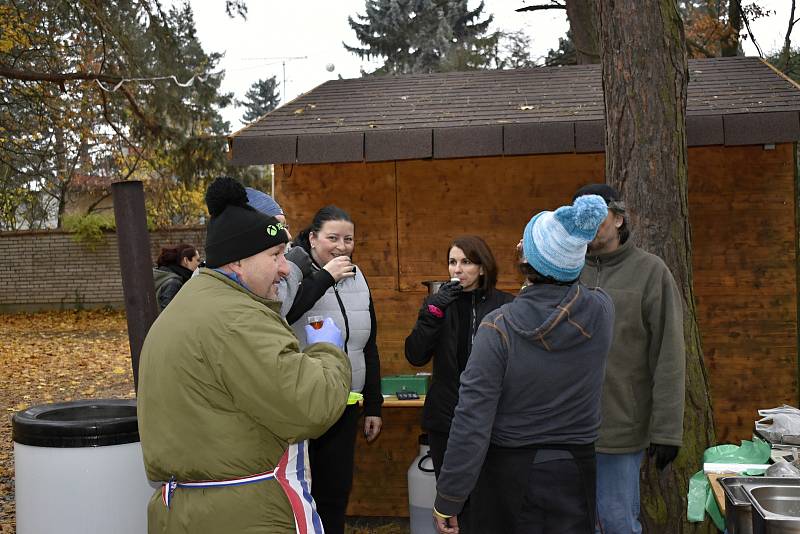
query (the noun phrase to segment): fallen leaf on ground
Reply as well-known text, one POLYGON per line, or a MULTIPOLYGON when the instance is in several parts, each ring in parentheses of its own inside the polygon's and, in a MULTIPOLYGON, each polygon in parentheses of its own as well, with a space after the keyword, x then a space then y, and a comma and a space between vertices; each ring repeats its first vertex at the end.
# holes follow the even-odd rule
POLYGON ((130 398, 134 396, 125 314, 120 311, 93 310, 86 311, 45 312, 33 314, 0 314, 0 384, 0 407, 7 416, 0 418, 0 435, 9 437, 0 441, 0 534, 15 532, 15 509, 13 475, 13 443, 11 439, 11 413, 36 405, 88 398, 130 398))

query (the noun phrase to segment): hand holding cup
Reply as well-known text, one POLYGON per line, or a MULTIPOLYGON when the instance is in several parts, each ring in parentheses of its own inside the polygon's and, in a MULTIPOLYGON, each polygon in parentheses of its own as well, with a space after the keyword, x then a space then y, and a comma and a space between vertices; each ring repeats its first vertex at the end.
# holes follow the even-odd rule
POLYGON ((445 310, 450 304, 456 300, 463 290, 463 287, 458 279, 455 279, 455 281, 451 281, 444 284, 439 288, 438 292, 429 297, 428 304, 435 306, 441 310, 445 310))
MULTIPOLYGON (((318 329, 315 325, 318 321, 305 325, 306 340, 309 345, 316 343, 330 343, 342 349, 344 345, 343 339, 341 331, 337 326, 331 317, 326 317, 318 329)), ((312 319, 318 319, 320 316, 311 316, 308 319, 310 323, 312 319)))
POLYGON ((351 278, 355 276, 356 270, 349 257, 345 256, 338 256, 329 261, 323 268, 328 271, 336 282, 346 278, 351 278))

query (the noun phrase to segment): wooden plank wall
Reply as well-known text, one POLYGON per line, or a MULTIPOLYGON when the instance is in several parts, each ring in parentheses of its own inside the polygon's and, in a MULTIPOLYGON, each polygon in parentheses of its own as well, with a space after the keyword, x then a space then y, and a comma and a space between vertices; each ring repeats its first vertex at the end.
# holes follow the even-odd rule
POLYGON ((798 403, 797 364, 797 231, 795 219, 794 145, 783 144, 770 151, 758 146, 731 148, 717 147, 689 150, 689 189, 694 255, 694 284, 705 357, 711 385, 718 441, 736 443, 751 436, 758 409, 798 403))
MULTIPOLYGON (((370 281, 379 322, 378 338, 384 375, 418 371, 407 364, 402 349, 425 293, 421 280, 447 278, 446 249, 452 237, 470 232, 483 236, 494 251, 500 268, 500 288, 514 292, 521 281, 514 269, 515 247, 530 216, 543 209, 552 209, 570 200, 576 188, 586 183, 603 181, 603 154, 559 155, 323 165, 276 165, 276 198, 287 212, 293 234, 308 224, 317 208, 333 202, 351 213, 357 227, 354 259, 370 281)), ((690 149, 690 201, 694 246, 695 287, 720 443, 749 438, 757 409, 786 403, 797 404, 796 266, 793 146, 786 144, 769 151, 759 147, 690 149)), ((353 515, 407 515, 406 470, 417 453, 419 409, 393 408, 384 410, 384 430, 376 443, 368 444, 359 436, 354 486, 349 512, 353 515)))
POLYGON ((450 240, 459 235, 476 233, 486 240, 496 257, 500 272, 499 286, 505 289, 518 290, 522 278, 516 271, 516 246, 527 223, 534 214, 545 209, 553 209, 571 198, 578 184, 603 180, 603 158, 599 155, 572 155, 528 157, 409 161, 397 164, 397 182, 400 291, 418 291, 422 280, 448 278, 446 254, 450 240))

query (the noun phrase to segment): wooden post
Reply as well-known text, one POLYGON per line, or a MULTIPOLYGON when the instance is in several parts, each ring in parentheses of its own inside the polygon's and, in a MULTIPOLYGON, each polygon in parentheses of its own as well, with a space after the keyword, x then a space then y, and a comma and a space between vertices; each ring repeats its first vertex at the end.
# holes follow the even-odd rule
POLYGON ((158 314, 152 270, 149 235, 146 225, 146 221, 143 186, 141 181, 122 181, 111 184, 118 241, 118 247, 122 279, 134 384, 138 392, 138 367, 141 350, 147 333, 158 314))

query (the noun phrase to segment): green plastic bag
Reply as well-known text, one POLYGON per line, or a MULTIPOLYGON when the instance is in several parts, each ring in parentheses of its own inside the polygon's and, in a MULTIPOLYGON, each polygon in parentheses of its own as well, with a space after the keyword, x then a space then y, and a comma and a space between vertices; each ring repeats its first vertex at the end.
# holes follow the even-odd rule
MULTIPOLYGON (((702 522, 707 512, 719 530, 724 531, 725 527, 723 517, 715 499, 708 479, 704 472, 701 470, 692 476, 689 482, 687 516, 689 522, 702 522)), ((725 463, 764 464, 769 460, 771 451, 769 444, 755 437, 752 441, 743 440, 739 446, 728 444, 707 448, 703 456, 703 463, 725 463)))

